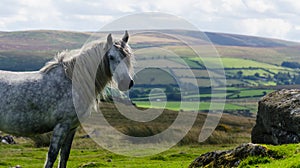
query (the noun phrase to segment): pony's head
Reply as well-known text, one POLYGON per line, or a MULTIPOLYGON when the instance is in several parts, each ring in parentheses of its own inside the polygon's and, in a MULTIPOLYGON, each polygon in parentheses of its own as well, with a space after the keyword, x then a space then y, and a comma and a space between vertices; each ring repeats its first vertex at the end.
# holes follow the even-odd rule
POLYGON ((117 85, 119 90, 124 91, 128 90, 132 87, 134 83, 132 77, 132 67, 131 60, 133 59, 133 55, 130 46, 128 45, 129 35, 127 31, 126 31, 122 39, 120 40, 113 40, 111 33, 107 36, 107 40, 105 48, 107 49, 106 52, 105 56, 108 61, 109 67, 110 72, 114 81, 117 85))

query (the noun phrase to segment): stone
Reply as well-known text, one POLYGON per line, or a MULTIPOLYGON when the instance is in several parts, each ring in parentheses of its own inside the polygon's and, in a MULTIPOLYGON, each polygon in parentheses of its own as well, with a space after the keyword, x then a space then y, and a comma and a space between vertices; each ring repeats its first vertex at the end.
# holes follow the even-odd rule
POLYGON ((203 154, 194 160, 189 166, 189 168, 202 168, 206 167, 221 168, 227 168, 238 167, 242 160, 250 156, 262 156, 260 157, 268 156, 268 150, 265 146, 250 143, 246 143, 239 146, 234 149, 229 150, 219 151, 210 152, 203 154))
POLYGON ((300 143, 300 89, 284 89, 277 91, 273 92, 265 96, 259 101, 258 106, 258 110, 257 115, 256 124, 252 130, 251 137, 252 143, 271 144, 275 145, 293 143, 300 143))
POLYGON ((7 136, 0 137, 1 143, 8 144, 16 144, 16 143, 11 135, 5 135, 7 136))

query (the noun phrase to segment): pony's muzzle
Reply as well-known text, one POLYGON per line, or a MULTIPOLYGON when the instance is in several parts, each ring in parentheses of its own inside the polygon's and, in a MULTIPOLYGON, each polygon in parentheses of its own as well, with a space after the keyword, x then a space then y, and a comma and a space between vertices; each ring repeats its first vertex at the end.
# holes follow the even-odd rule
POLYGON ((128 80, 123 80, 119 82, 121 83, 118 83, 118 87, 120 91, 126 91, 130 89, 134 84, 133 80, 131 78, 128 82, 128 80))

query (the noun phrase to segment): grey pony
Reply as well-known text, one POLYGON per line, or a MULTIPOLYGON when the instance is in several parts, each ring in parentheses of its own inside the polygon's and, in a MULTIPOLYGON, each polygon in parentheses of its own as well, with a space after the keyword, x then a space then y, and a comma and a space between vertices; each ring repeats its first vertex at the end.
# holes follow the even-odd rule
MULTIPOLYGON (((19 136, 29 137, 33 137, 39 134, 45 133, 53 131, 51 140, 45 165, 46 168, 52 168, 60 151, 60 157, 59 168, 65 168, 69 157, 71 146, 76 130, 80 123, 74 107, 72 89, 72 77, 77 58, 83 58, 87 60, 87 67, 89 62, 96 62, 100 59, 97 69, 97 73, 94 81, 96 94, 101 94, 105 86, 110 83, 116 83, 120 90, 127 90, 134 84, 130 73, 131 67, 130 61, 133 56, 129 45, 127 44, 129 36, 127 30, 121 40, 113 40, 111 34, 107 35, 107 42, 94 42, 82 51, 78 50, 65 51, 55 56, 53 60, 47 63, 41 70, 32 72, 20 72, 0 71, 0 130, 7 133, 19 136), (117 68, 124 58, 128 57, 125 68, 117 68)), ((89 75, 88 73, 83 75, 89 75)))

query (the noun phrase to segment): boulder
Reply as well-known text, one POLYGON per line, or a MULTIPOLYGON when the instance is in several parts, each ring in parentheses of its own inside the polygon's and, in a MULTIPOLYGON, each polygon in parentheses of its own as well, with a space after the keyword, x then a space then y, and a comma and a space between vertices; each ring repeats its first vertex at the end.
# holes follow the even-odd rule
POLYGON ((8 144, 16 144, 16 143, 11 135, 7 135, 2 137, 0 136, 1 143, 8 144))
POLYGON ((238 167, 242 160, 250 156, 259 156, 263 157, 264 156, 268 156, 268 149, 265 147, 260 145, 249 143, 245 144, 243 144, 239 146, 234 149, 229 150, 219 151, 210 152, 203 154, 194 160, 189 166, 189 168, 200 168, 204 167, 223 168, 227 168, 238 167))
POLYGON ((300 142, 300 90, 296 89, 284 89, 277 91, 273 92, 265 96, 260 100, 258 104, 259 106, 257 115, 256 124, 252 130, 251 135, 252 143, 256 143, 271 144, 276 145, 281 144, 296 143, 300 142))

